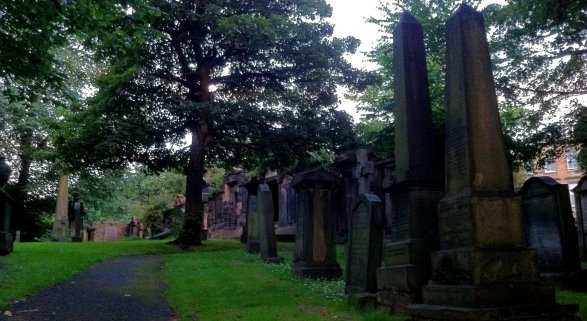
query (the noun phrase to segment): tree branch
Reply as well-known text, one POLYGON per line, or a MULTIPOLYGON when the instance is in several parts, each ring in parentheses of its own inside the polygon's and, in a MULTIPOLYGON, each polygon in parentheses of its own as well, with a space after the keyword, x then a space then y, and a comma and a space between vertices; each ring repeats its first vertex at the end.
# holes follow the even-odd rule
POLYGON ((526 88, 519 86, 511 85, 511 88, 523 91, 530 92, 538 94, 548 95, 550 94, 555 95, 574 96, 587 94, 587 89, 584 90, 568 91, 544 90, 530 88, 526 88))

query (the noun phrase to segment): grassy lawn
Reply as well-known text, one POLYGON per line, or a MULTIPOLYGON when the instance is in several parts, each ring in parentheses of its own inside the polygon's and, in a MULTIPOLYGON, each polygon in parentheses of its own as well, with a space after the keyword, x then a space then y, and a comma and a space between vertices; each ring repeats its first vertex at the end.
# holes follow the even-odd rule
MULTIPOLYGON (((15 253, 0 259, 0 311, 4 310, 15 300, 37 291, 66 281, 76 274, 103 260, 118 256, 160 254, 165 254, 164 280, 168 285, 168 299, 177 312, 179 321, 195 320, 202 321, 231 320, 248 321, 280 320, 313 321, 340 320, 345 321, 404 321, 402 316, 391 316, 379 311, 359 310, 348 305, 343 295, 343 281, 318 281, 296 277, 291 270, 293 244, 279 244, 280 255, 287 260, 282 264, 268 265, 260 262, 258 256, 246 253, 242 245, 235 241, 207 241, 204 246, 189 252, 184 252, 161 241, 121 241, 105 243, 26 243, 16 244, 15 253)), ((587 321, 587 292, 557 291, 557 300, 562 303, 581 303, 580 317, 587 321)), ((344 252, 338 247, 338 258, 344 269, 344 252)))

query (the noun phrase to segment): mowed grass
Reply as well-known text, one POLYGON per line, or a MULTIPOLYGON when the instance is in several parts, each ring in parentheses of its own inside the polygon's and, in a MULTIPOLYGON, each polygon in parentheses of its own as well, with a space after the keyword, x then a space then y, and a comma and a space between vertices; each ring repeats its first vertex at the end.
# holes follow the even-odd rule
POLYGON ((97 262, 115 257, 135 255, 168 254, 181 252, 176 247, 167 245, 164 241, 120 241, 114 242, 57 243, 53 242, 31 243, 16 243, 13 253, 7 256, 0 257, 0 310, 5 310, 13 301, 35 292, 66 281, 78 273, 87 269, 97 262))
POLYGON ((388 315, 380 311, 365 310, 361 311, 347 304, 343 294, 344 285, 342 280, 332 281, 322 281, 300 278, 294 275, 291 268, 291 244, 280 244, 280 256, 287 258, 282 264, 264 264, 258 259, 258 255, 247 254, 239 242, 223 241, 208 241, 205 246, 190 254, 172 255, 166 257, 166 267, 164 271, 164 278, 169 285, 169 297, 171 305, 176 309, 179 321, 195 320, 204 321, 222 321, 231 320, 254 321, 319 321, 324 320, 397 321, 404 320, 404 317, 388 315))

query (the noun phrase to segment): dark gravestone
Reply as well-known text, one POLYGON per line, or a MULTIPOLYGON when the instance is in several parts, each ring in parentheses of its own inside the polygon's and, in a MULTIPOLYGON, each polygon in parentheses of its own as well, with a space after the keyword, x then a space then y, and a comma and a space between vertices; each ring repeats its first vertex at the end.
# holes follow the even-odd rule
POLYGON ((74 193, 73 200, 70 204, 68 213, 70 224, 70 228, 74 234, 71 238, 71 242, 83 242, 82 228, 83 230, 83 217, 85 214, 83 204, 79 199, 79 195, 76 193, 74 193))
POLYGON ((383 230, 383 224, 382 201, 377 195, 366 193, 368 194, 361 194, 353 210, 351 218, 348 244, 347 265, 345 279, 345 292, 364 297, 374 295, 377 291, 377 285, 376 272, 381 262, 381 257, 383 230))
POLYGON ((342 270, 336 259, 336 249, 334 239, 334 213, 332 213, 332 189, 337 177, 335 174, 321 170, 314 170, 296 174, 292 182, 292 186, 296 193, 296 207, 297 213, 296 240, 294 255, 294 270, 296 274, 306 277, 329 279, 341 278, 342 270))
POLYGON ((462 5, 448 21, 446 30, 447 46, 446 115, 446 195, 439 204, 439 225, 440 251, 432 254, 433 277, 430 283, 423 288, 423 304, 415 304, 408 307, 409 316, 417 320, 576 320, 571 313, 578 306, 558 306, 555 301, 554 290, 539 283, 539 272, 535 253, 527 248, 523 219, 521 198, 514 193, 502 139, 495 91, 483 18, 482 14, 466 5, 462 5))
POLYGON ((276 237, 274 219, 274 208, 272 191, 267 184, 260 184, 257 193, 257 208, 256 212, 259 220, 259 234, 260 256, 263 261, 267 263, 279 263, 283 259, 277 256, 276 237))
POLYGON ((5 184, 7 183, 11 173, 11 169, 5 161, 4 157, 0 156, 0 255, 9 255, 13 250, 13 238, 10 230, 11 207, 13 200, 4 189, 5 184))
POLYGON ((581 271, 579 255, 577 235, 569 197, 568 186, 560 184, 550 177, 532 177, 525 182, 520 192, 522 196, 528 246, 537 252, 540 271, 544 273, 550 273, 561 274, 561 277, 569 277, 581 271))
POLYGON ((390 232, 385 237, 382 266, 376 271, 379 290, 377 297, 379 303, 396 312, 403 312, 408 304, 421 301, 421 290, 431 277, 431 267, 430 254, 437 249, 437 204, 443 194, 442 181, 442 163, 436 152, 428 85, 423 34, 421 25, 408 13, 404 13, 394 32, 394 91, 396 99, 394 110, 395 122, 395 183, 386 191, 390 194, 391 212, 390 232))
POLYGON ((247 202, 246 217, 247 233, 246 250, 251 253, 258 253, 260 249, 259 236, 260 229, 260 225, 259 218, 257 210, 257 190, 259 185, 259 181, 251 181, 246 184, 245 187, 247 190, 247 202))
POLYGON ((583 260, 587 259, 587 176, 583 176, 579 181, 577 185, 573 190, 575 198, 575 206, 577 221, 578 235, 579 239, 580 253, 583 260))

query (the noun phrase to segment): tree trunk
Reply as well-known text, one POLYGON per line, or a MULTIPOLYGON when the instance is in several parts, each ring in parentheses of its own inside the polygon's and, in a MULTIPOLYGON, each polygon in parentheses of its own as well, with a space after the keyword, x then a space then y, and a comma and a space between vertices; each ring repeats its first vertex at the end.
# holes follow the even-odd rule
POLYGON ((69 237, 68 205, 68 174, 61 173, 59 178, 58 185, 58 191, 57 200, 54 219, 53 230, 53 237, 57 240, 64 240, 69 237))

